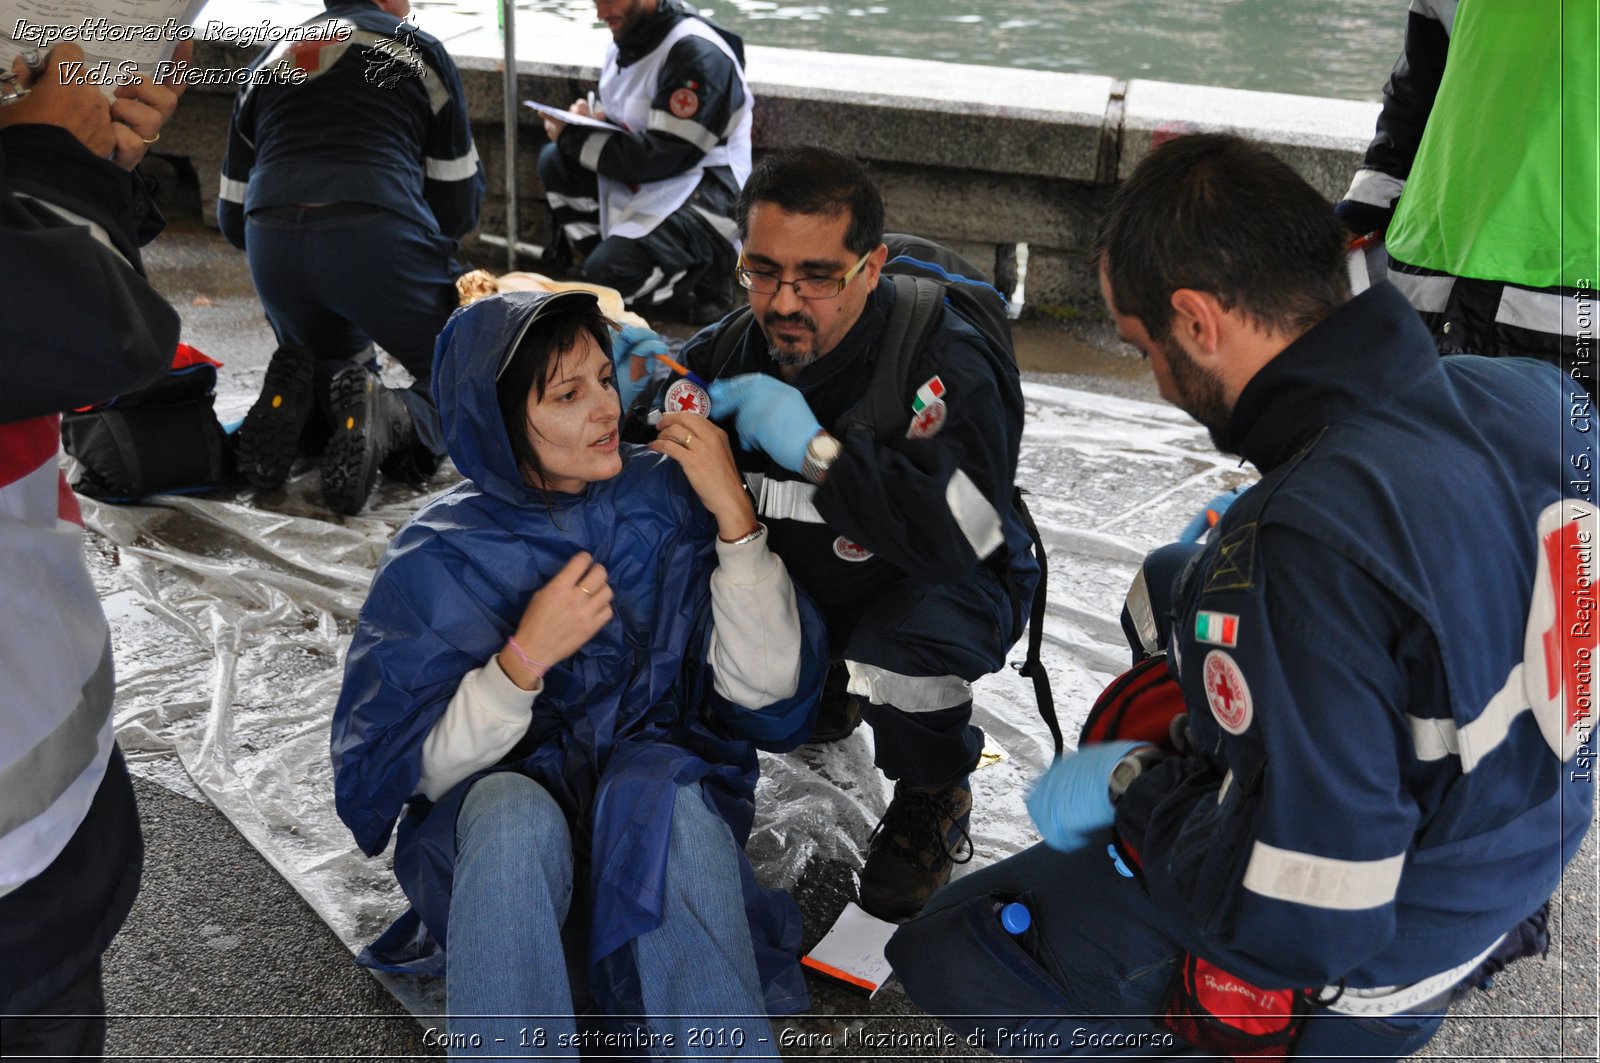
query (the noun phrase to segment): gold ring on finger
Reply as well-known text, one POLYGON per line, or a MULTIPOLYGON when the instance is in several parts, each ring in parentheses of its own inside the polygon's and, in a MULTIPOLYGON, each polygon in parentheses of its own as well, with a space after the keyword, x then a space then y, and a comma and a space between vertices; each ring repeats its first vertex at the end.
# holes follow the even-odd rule
POLYGON ((686 433, 682 441, 682 445, 686 448, 690 447, 695 437, 692 434, 686 433))
POLYGON ((148 138, 141 138, 143 143, 146 145, 152 144, 158 141, 161 137, 161 133, 158 131, 154 137, 148 138))
POLYGON ((595 592, 579 584, 576 588, 587 595, 592 596, 595 592))

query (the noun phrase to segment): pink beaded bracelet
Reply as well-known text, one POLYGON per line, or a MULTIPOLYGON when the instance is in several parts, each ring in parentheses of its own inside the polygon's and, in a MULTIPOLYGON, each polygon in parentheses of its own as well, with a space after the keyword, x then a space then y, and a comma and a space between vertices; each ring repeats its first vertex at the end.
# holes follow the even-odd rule
POLYGON ((525 665, 534 672, 535 676, 542 678, 551 666, 528 656, 516 642, 514 637, 508 636, 506 646, 525 665))

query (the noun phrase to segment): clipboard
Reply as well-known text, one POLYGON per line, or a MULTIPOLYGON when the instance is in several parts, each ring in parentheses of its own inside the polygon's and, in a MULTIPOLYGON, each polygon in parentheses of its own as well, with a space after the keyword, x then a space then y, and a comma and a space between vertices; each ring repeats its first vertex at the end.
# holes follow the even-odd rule
POLYGON ((567 124, 615 132, 627 132, 620 126, 587 116, 577 114, 565 109, 553 107, 530 100, 524 100, 523 105, 543 115, 567 124))

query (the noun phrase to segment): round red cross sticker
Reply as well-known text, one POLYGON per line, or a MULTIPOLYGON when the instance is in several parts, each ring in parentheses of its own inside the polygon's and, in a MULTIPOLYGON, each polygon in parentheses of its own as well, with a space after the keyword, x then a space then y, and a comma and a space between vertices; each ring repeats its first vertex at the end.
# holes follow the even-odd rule
POLYGON ((941 399, 935 399, 915 414, 907 430, 907 439, 925 439, 934 436, 943 427, 948 411, 945 402, 941 399))
POLYGON ((669 107, 672 115, 680 119, 690 119, 697 113, 700 103, 697 94, 690 88, 679 88, 672 93, 669 99, 669 107))
POLYGON ((1205 657, 1203 667, 1203 683, 1208 703, 1213 715, 1225 731, 1237 735, 1247 730, 1253 721, 1253 703, 1244 675, 1230 655, 1220 650, 1213 650, 1205 657))
POLYGON ((664 411, 668 413, 689 412, 708 417, 711 406, 707 393, 701 388, 687 380, 680 378, 670 385, 664 397, 664 411))
POLYGON ((840 535, 833 543, 833 552, 844 561, 859 562, 867 560, 872 556, 872 552, 840 535))

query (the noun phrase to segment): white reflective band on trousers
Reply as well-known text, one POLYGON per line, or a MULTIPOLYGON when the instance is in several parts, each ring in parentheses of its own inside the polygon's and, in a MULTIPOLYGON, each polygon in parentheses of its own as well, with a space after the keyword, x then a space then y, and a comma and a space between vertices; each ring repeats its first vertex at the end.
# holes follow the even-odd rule
MULTIPOLYGON (((83 555, 83 530, 59 514, 63 488, 55 452, 48 461, 0 488, 0 585, 7 591, 0 599, 0 687, 6 692, 0 700, 0 894, 43 872, 65 847, 85 817, 102 780, 114 739, 111 720, 113 681, 108 627, 83 555)), ((51 417, 47 425, 52 434, 59 431, 51 417)))
POLYGON ((1331 1002, 1317 1006, 1340 1014, 1362 1017, 1386 1017, 1406 1012, 1432 1000, 1450 990, 1489 956, 1506 936, 1501 935, 1477 956, 1453 968, 1409 985, 1359 989, 1326 986, 1321 995, 1330 998, 1331 1002))
MULTIPOLYGON (((752 103, 747 83, 728 44, 704 22, 693 17, 680 20, 650 54, 620 68, 617 49, 614 44, 609 47, 600 78, 600 93, 607 120, 633 132, 652 130, 681 139, 706 152, 698 164, 683 173, 634 185, 599 174, 601 232, 606 237, 619 236, 635 240, 648 234, 689 200, 699 186, 704 169, 727 165, 741 188, 749 176, 752 103), (744 103, 733 116, 719 144, 717 134, 696 122, 652 109, 661 68, 674 45, 689 36, 702 38, 727 55, 744 89, 744 103)), ((610 134, 589 134, 580 153, 580 165, 597 171, 600 150, 610 134)))
POLYGON ((912 676, 893 672, 877 666, 846 660, 849 676, 847 692, 867 699, 870 704, 886 704, 907 712, 930 712, 956 707, 970 701, 972 697, 971 684, 958 676, 912 676))

